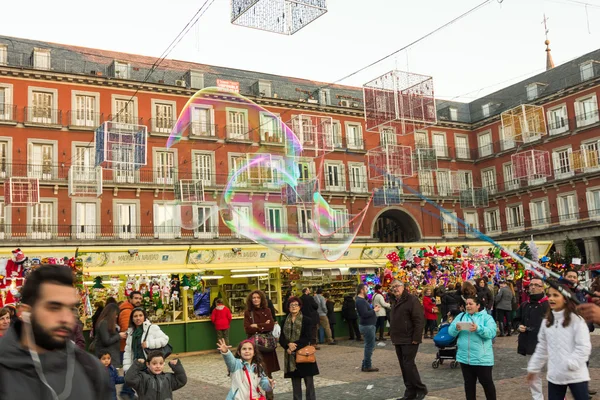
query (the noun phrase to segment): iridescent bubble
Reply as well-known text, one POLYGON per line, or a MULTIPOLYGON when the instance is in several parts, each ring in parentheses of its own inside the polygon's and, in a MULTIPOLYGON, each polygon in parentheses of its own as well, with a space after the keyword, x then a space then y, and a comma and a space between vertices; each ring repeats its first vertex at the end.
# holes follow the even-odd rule
MULTIPOLYGON (((196 107, 209 107, 215 114, 235 108, 247 110, 249 118, 260 114, 260 124, 257 128, 240 130, 237 126, 227 127, 226 135, 229 140, 243 142, 243 154, 236 159, 236 167, 229 175, 218 205, 220 217, 227 227, 238 236, 247 238, 290 257, 305 258, 323 258, 332 261, 341 257, 355 238, 365 217, 370 201, 360 214, 352 216, 331 207, 318 191, 323 171, 324 149, 329 144, 311 132, 316 148, 305 148, 290 127, 282 121, 281 117, 252 102, 243 96, 216 88, 207 88, 197 92, 184 107, 167 142, 167 148, 176 145, 187 135, 191 135, 197 121, 193 114, 196 107), (296 162, 299 157, 309 157, 311 152, 319 157, 313 159, 318 169, 313 177, 309 179, 301 173, 296 162), (284 224, 286 209, 293 209, 306 220, 301 224, 284 224), (256 146, 258 133, 262 147, 256 146), (257 150, 247 154, 248 148, 257 150)), ((214 213, 202 213, 198 211, 205 203, 180 195, 182 227, 196 231, 215 219, 214 213)))

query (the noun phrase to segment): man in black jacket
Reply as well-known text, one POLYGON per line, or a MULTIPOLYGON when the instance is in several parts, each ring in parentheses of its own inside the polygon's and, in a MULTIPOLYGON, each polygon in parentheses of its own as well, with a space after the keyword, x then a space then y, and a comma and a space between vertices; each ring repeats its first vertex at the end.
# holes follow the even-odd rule
POLYGON ((395 296, 392 305, 390 327, 390 334, 392 342, 395 346, 396 353, 399 361, 406 390, 404 396, 399 400, 420 400, 424 399, 428 392, 426 387, 422 382, 415 361, 419 346, 422 341, 422 336, 425 323, 424 310, 418 298, 409 293, 405 290, 404 283, 395 279, 390 286, 390 291, 395 296))
POLYGON ((303 315, 308 317, 312 323, 311 332, 311 339, 310 344, 314 345, 318 350, 319 348, 317 340, 318 324, 319 321, 318 306, 317 302, 311 294, 310 288, 304 288, 302 292, 303 293, 300 298, 302 302, 302 307, 301 311, 303 315))
POLYGON ((0 400, 48 399, 57 398, 68 400, 88 399, 93 400, 107 400, 112 398, 109 385, 109 375, 98 359, 78 348, 70 339, 76 324, 74 312, 80 300, 75 288, 72 271, 68 266, 44 265, 29 274, 21 293, 20 320, 14 324, 0 342, 0 400))
MULTIPOLYGON (((544 285, 542 280, 538 278, 532 278, 529 285, 529 300, 522 303, 517 311, 516 318, 519 323, 518 329, 519 333, 518 342, 518 353, 525 356, 531 356, 534 352, 538 341, 537 337, 543 320, 549 308, 548 300, 544 292, 544 285)), ((538 374, 538 379, 530 385, 530 389, 533 400, 543 400, 542 384, 541 375, 538 374)))

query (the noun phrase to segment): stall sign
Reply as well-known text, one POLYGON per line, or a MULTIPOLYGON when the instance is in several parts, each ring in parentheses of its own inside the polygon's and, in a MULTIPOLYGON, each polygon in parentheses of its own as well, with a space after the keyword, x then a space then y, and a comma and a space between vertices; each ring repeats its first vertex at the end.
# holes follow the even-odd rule
POLYGON ((239 82, 232 81, 228 80, 217 79, 217 87, 223 89, 233 92, 238 93, 240 92, 240 86, 239 82))
POLYGON ((147 265, 184 265, 186 261, 186 251, 179 250, 175 251, 146 252, 130 253, 126 251, 122 252, 104 252, 82 253, 78 254, 83 260, 84 268, 105 267, 134 266, 147 265))

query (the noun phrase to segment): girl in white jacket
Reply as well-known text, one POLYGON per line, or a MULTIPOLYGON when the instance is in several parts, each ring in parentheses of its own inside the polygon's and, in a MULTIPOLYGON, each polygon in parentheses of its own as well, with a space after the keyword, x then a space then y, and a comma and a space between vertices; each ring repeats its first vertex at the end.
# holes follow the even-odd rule
POLYGON ((591 342, 588 328, 584 320, 578 315, 575 304, 567 299, 556 289, 550 288, 548 292, 549 312, 543 321, 538 336, 538 343, 528 365, 528 382, 533 382, 547 362, 548 400, 564 400, 567 389, 569 388, 575 400, 589 400, 588 390, 589 372, 586 365, 591 353, 591 342))
POLYGON ((129 327, 127 331, 127 337, 123 360, 123 370, 126 372, 133 363, 139 359, 146 359, 146 352, 152 349, 158 349, 167 345, 169 341, 169 337, 161 330, 159 326, 151 323, 147 318, 146 312, 141 308, 135 308, 131 314, 129 327))

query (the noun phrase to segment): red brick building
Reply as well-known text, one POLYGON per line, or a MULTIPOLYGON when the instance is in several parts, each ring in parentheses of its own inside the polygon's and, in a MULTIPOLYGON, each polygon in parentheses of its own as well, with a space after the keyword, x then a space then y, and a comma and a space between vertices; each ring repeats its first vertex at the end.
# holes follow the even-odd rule
MULTIPOLYGON (((600 262, 600 122, 597 99, 600 92, 600 49, 470 103, 437 101, 438 124, 411 135, 398 137, 386 132, 366 132, 361 89, 253 72, 166 59, 148 78, 154 58, 0 36, 0 177, 34 177, 40 180, 40 204, 0 208, 0 233, 6 242, 17 245, 104 243, 115 240, 129 244, 229 242, 243 243, 215 216, 198 225, 192 221, 216 208, 229 173, 250 153, 267 150, 276 161, 284 156, 282 134, 259 108, 239 104, 229 99, 197 105, 191 113, 191 121, 178 144, 168 149, 166 143, 173 124, 189 99, 198 89, 218 85, 231 87, 287 122, 302 114, 331 116, 334 151, 327 155, 321 180, 322 192, 342 222, 363 210, 377 183, 367 179, 366 151, 387 142, 434 150, 436 167, 423 168, 416 158, 417 175, 402 181, 487 235, 500 239, 534 238, 555 240, 559 249, 566 236, 576 239, 589 262, 600 262), (119 123, 145 125, 148 131, 147 164, 139 169, 103 170, 101 197, 68 196, 69 170, 94 168, 94 130, 106 120, 119 123), (544 107, 548 135, 532 136, 518 143, 503 134, 500 114, 524 103, 544 107), (515 178, 510 156, 529 150, 548 151, 553 174, 542 179, 515 178), (196 179, 204 182, 205 204, 194 211, 186 221, 174 199, 174 184, 180 179, 196 179), (465 202, 464 194, 474 189, 486 188, 476 203, 465 202)), ((400 203, 370 208, 356 240, 389 242, 462 240, 467 235, 434 207, 404 188, 400 203)), ((280 188, 266 186, 247 190, 249 201, 238 206, 271 229, 309 235, 308 215, 282 203, 280 188)), ((309 178, 317 172, 313 159, 298 160, 298 169, 309 178)))

